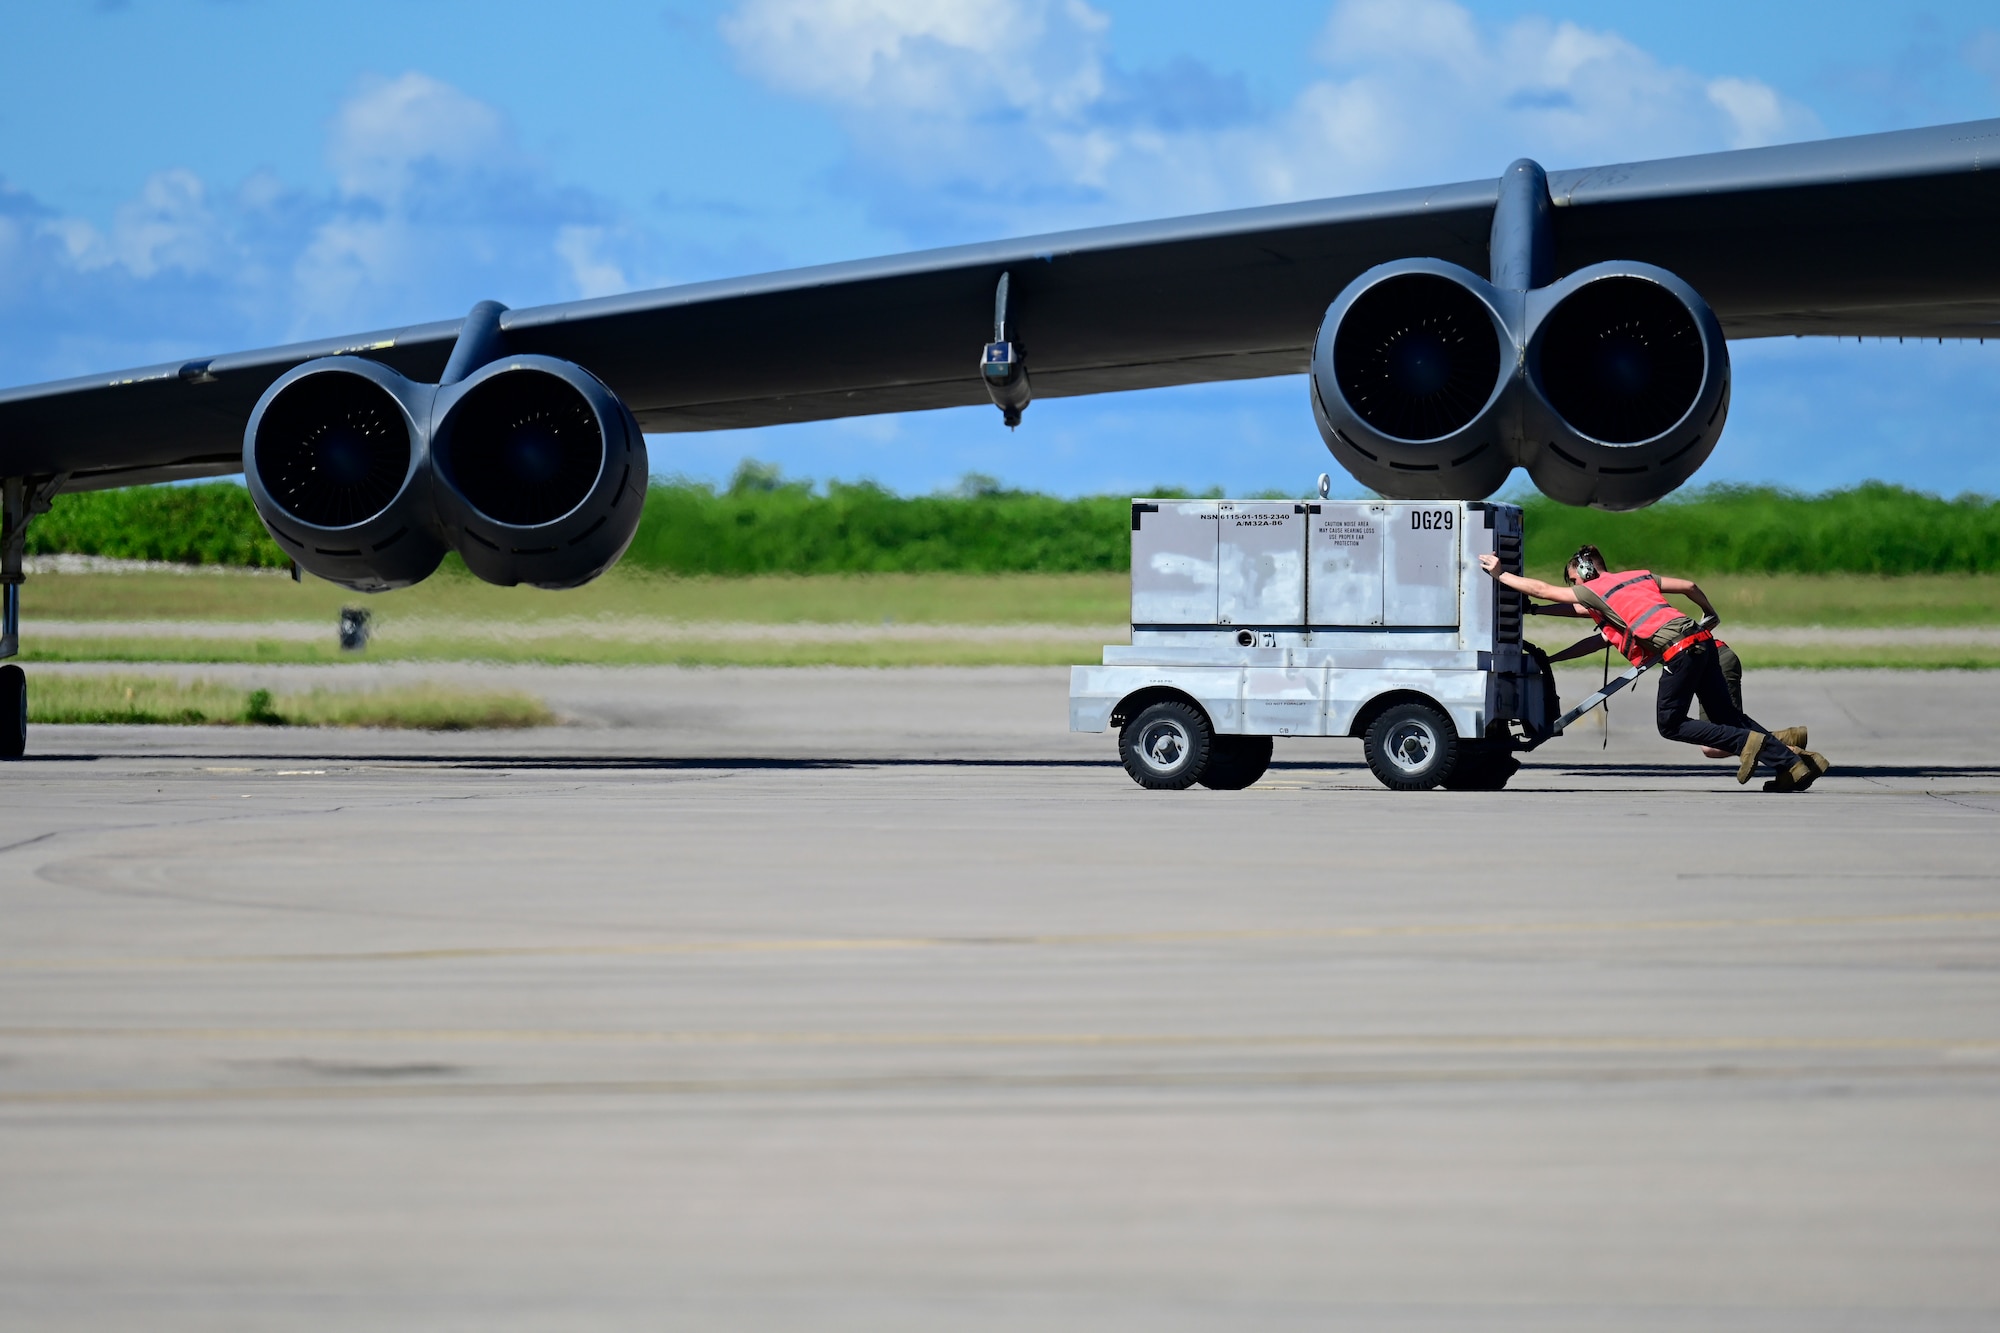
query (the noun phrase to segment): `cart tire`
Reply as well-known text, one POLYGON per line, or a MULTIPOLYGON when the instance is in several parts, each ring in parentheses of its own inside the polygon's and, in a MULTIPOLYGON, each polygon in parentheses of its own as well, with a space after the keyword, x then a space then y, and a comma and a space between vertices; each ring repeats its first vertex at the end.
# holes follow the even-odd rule
POLYGON ((7 664, 0 667, 0 759, 18 759, 24 755, 27 729, 27 691, 25 674, 19 665, 7 664))
POLYGON ((1407 702, 1385 709, 1368 728, 1364 740, 1364 752, 1371 771, 1390 790, 1419 791, 1435 788, 1451 774, 1458 761, 1460 745, 1453 722, 1439 709, 1427 703, 1407 702))
POLYGON ((1488 744, 1481 745, 1461 742, 1458 762, 1441 783, 1446 789, 1465 791, 1495 791, 1503 789, 1520 767, 1519 762, 1509 750, 1488 744))
POLYGON ((1146 707, 1124 725, 1119 738, 1119 757, 1129 775, 1142 787, 1155 790, 1183 790, 1201 779, 1212 758, 1214 735, 1208 719, 1199 708, 1181 701, 1165 701, 1146 707))
POLYGON ((1209 762, 1198 779, 1201 785, 1213 790, 1242 790, 1252 785, 1262 777, 1268 769, 1273 753, 1272 737, 1267 736, 1215 736, 1212 741, 1209 762))

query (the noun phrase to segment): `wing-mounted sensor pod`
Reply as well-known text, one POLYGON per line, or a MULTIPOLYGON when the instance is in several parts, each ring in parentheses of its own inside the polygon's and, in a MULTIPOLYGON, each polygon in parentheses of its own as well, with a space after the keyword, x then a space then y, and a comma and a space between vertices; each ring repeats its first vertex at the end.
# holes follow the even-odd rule
POLYGON ((984 347, 981 363, 982 378, 993 402, 1002 412, 1005 425, 1010 429, 1019 426, 1023 412, 1033 398, 1023 351, 1018 345, 1008 340, 1010 289, 1010 273, 1002 272, 996 289, 993 340, 984 347))

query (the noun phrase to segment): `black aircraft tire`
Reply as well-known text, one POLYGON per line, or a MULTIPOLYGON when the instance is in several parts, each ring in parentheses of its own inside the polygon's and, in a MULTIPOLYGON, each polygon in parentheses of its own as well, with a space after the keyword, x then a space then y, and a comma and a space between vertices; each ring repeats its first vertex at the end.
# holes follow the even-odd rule
POLYGON ((1252 785, 1262 777, 1268 769, 1273 753, 1273 739, 1267 736, 1216 736, 1213 740, 1209 763, 1198 779, 1200 785, 1213 790, 1242 790, 1252 785))
POLYGON ((11 664, 0 665, 0 759, 16 759, 24 756, 27 728, 27 691, 25 674, 20 666, 11 664))
POLYGON ((1461 742, 1458 762, 1441 783, 1446 789, 1460 791, 1497 791, 1503 789, 1519 768, 1519 762, 1509 750, 1484 744, 1477 745, 1461 742))
POLYGON ((1118 747, 1122 764, 1138 786, 1154 790, 1183 790, 1201 779, 1211 759, 1214 737, 1209 721, 1200 709, 1188 703, 1169 701, 1150 705, 1128 721, 1121 730, 1118 747))
POLYGON ((1364 753, 1370 769, 1384 786, 1397 791, 1428 791, 1443 782, 1457 764, 1460 745, 1454 724, 1441 710, 1427 703, 1409 702, 1388 707, 1370 725, 1364 739, 1364 753))

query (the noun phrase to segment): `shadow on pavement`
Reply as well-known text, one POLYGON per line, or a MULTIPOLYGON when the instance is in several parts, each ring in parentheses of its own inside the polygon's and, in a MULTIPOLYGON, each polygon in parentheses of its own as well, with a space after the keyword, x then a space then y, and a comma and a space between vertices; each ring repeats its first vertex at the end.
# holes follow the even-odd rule
MULTIPOLYGON (((144 753, 35 754, 13 761, 21 764, 138 761, 400 765, 479 770, 591 771, 826 770, 870 768, 1038 770, 1118 768, 1116 756, 1091 759, 1075 758, 804 756, 717 756, 517 755, 427 753, 347 754, 152 751, 144 753)), ((1521 776, 1660 778, 1726 775, 1723 764, 1661 763, 1593 763, 1539 764, 1529 760, 1522 765, 1521 776)), ((1868 764, 1835 766, 1831 777, 1882 779, 2000 779, 2000 765, 1925 765, 1868 764)), ((1274 761, 1270 771, 1367 773, 1359 758, 1350 761, 1326 760, 1274 761)))

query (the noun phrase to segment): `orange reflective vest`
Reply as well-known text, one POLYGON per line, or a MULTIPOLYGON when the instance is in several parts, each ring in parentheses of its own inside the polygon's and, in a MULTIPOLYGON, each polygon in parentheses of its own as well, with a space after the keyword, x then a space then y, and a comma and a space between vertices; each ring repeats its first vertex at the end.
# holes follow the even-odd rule
POLYGON ((1668 661, 1695 643, 1710 639, 1708 631, 1693 631, 1660 648, 1652 642, 1653 636, 1677 620, 1685 618, 1685 614, 1666 600, 1655 575, 1645 570, 1605 573, 1580 585, 1596 595, 1610 611, 1610 616, 1586 602, 1583 607, 1596 623, 1603 638, 1636 665, 1656 656, 1668 661))

